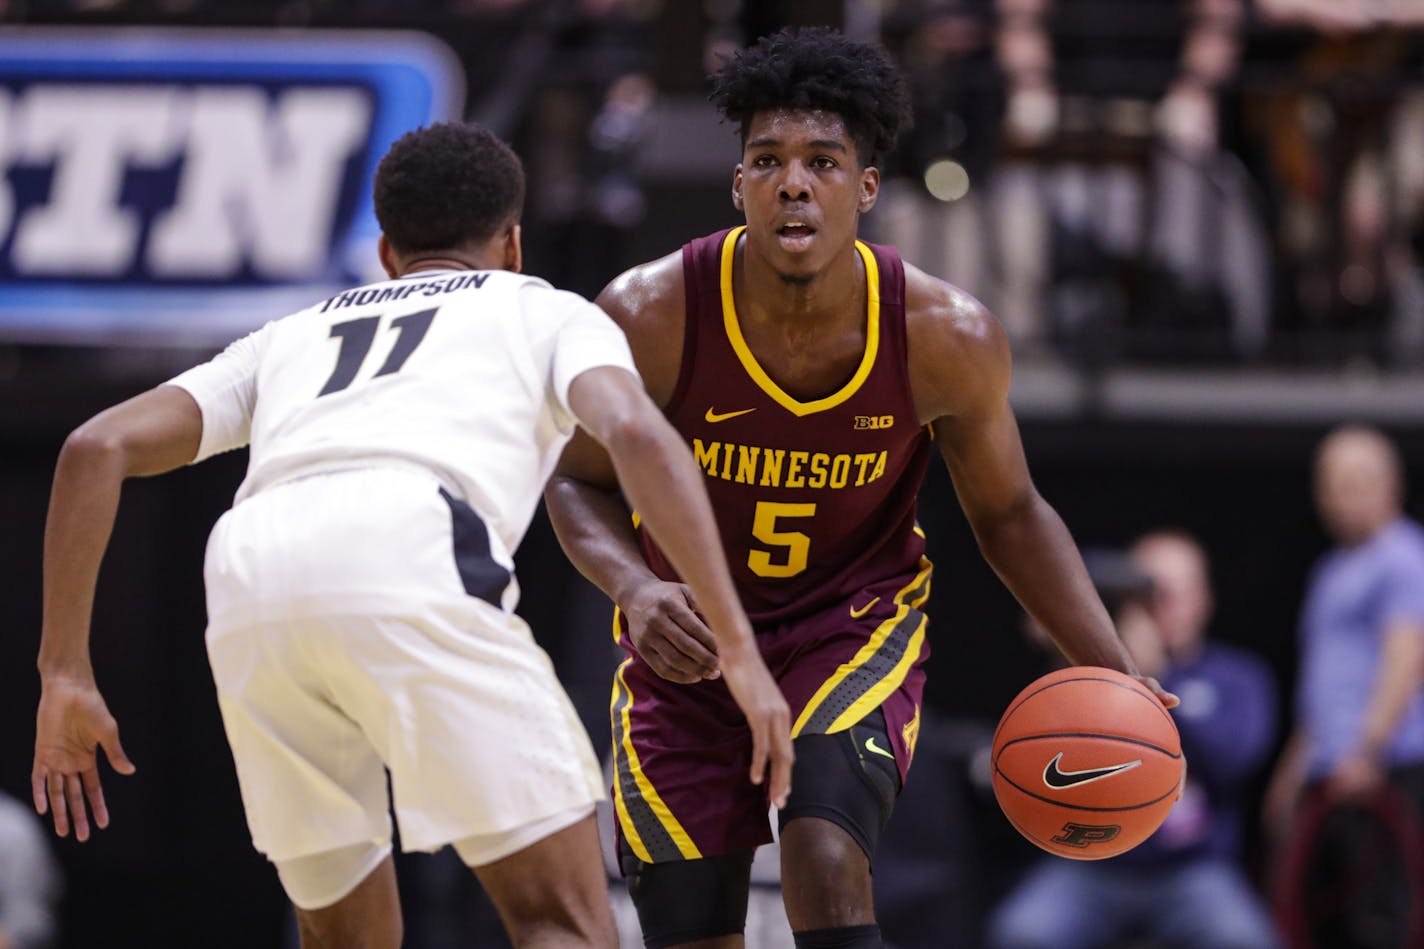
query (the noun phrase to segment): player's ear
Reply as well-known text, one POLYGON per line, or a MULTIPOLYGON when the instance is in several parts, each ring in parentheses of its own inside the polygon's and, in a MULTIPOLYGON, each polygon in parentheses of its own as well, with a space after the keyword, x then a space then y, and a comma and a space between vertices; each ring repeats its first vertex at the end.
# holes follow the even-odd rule
POLYGON ((860 191, 858 202, 858 211, 862 214, 869 212, 874 206, 876 202, 880 185, 880 173, 877 167, 867 166, 862 172, 861 176, 860 191))
POLYGON ((732 188, 732 200, 735 208, 739 211, 744 211, 743 186, 743 167, 741 163, 735 165, 732 188))
POLYGON ((516 223, 511 226, 505 237, 505 254, 504 269, 516 273, 522 273, 522 230, 520 225, 516 223))
POLYGON ((378 257, 382 267, 391 279, 397 278, 399 272, 398 263, 395 252, 383 232, 378 239, 378 257))

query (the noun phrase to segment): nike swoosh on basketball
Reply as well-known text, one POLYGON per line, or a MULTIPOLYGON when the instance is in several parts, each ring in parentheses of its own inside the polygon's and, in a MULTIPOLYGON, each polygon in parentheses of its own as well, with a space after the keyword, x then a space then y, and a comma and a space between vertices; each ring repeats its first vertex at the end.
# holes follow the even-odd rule
POLYGON ((871 600, 858 610, 852 606, 849 610, 850 616, 857 619, 863 616, 881 599, 877 597, 871 600))
POLYGON ((716 423, 724 421, 756 411, 755 408, 723 413, 718 413, 710 406, 705 415, 705 420, 709 423, 716 423))
POLYGON ((1073 771, 1064 771, 1059 768, 1059 763, 1064 753, 1059 751, 1045 767, 1043 778, 1045 784, 1050 788, 1063 789, 1096 781, 1134 768, 1143 763, 1141 759, 1113 766, 1073 771))
POLYGON ((875 737, 872 736, 866 739, 865 746, 866 750, 872 753, 884 756, 894 760, 894 756, 891 752, 881 748, 875 744, 875 737))

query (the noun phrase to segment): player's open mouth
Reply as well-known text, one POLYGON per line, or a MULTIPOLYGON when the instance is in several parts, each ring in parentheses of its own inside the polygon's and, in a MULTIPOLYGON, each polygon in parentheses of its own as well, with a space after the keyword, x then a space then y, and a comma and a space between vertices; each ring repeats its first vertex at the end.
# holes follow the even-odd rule
POLYGON ((802 222, 790 222, 781 226, 777 232, 780 244, 786 250, 801 250, 806 248, 810 243, 816 232, 814 228, 802 222))

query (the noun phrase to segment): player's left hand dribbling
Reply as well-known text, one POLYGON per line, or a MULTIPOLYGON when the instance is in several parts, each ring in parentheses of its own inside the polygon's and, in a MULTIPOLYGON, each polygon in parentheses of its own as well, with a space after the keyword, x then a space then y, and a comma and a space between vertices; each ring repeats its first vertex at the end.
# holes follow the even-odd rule
POLYGON ((97 765, 97 747, 102 746, 113 769, 127 776, 136 770, 120 744, 117 724, 92 680, 59 678, 44 678, 37 716, 35 754, 32 772, 33 803, 40 816, 51 812, 57 836, 67 836, 72 822, 77 840, 84 842, 90 835, 89 813, 98 829, 107 828, 109 817, 97 765))
POLYGON ((1167 709, 1176 708, 1180 703, 1180 699, 1174 694, 1165 690, 1157 679, 1149 676, 1136 675, 1133 677, 1150 690, 1167 709))

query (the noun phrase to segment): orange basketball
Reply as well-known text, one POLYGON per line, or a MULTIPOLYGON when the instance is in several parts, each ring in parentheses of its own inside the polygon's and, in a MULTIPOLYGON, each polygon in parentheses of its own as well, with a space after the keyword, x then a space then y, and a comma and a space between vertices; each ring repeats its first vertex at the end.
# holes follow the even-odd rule
POLYGON ((1185 765, 1178 732, 1170 715, 1150 691, 1130 676, 1105 668, 1082 666, 1056 671, 1033 682, 1014 699, 1000 721, 993 739, 992 780, 995 795, 1008 820, 1031 842, 1058 856, 1091 861, 1118 855, 1140 844, 1158 828, 1180 795, 1185 765))

